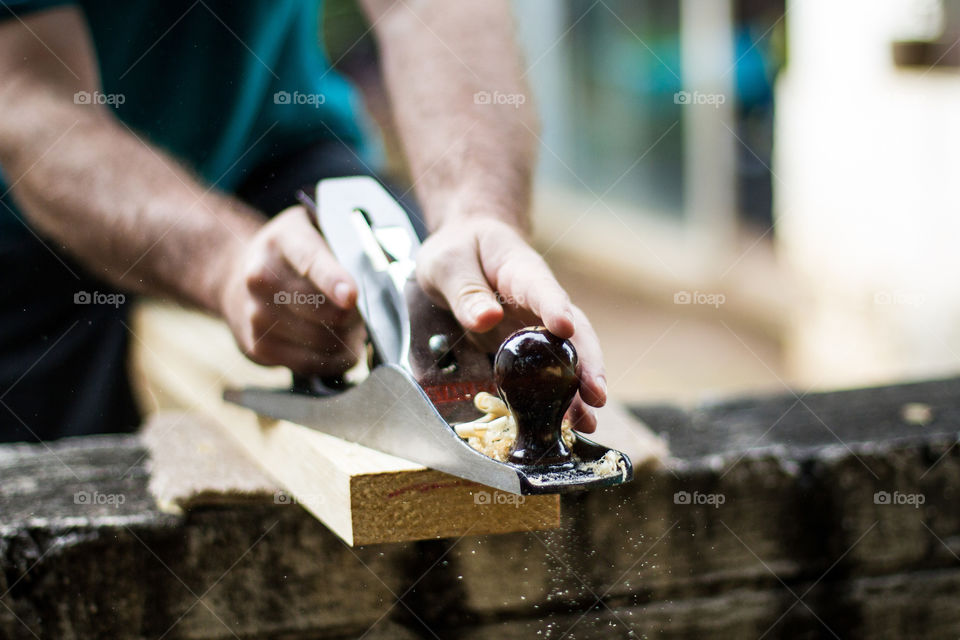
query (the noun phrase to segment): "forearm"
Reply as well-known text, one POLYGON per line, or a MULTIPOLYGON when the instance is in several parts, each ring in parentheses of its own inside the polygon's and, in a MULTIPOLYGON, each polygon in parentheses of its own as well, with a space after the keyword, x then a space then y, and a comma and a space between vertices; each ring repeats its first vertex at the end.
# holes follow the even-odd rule
POLYGON ((233 255, 262 224, 261 218, 232 199, 208 191, 169 157, 145 144, 106 111, 90 104, 77 105, 68 97, 25 79, 21 82, 7 82, 0 96, 0 160, 9 183, 15 183, 12 192, 31 225, 98 275, 119 286, 171 298, 218 312, 224 269, 233 255))
POLYGON ((378 20, 376 29, 384 72, 395 118, 418 195, 431 230, 444 221, 478 215, 492 216, 526 230, 536 146, 536 116, 528 88, 524 82, 520 54, 515 43, 509 3, 504 0, 490 0, 452 3, 439 0, 394 3, 389 0, 366 0, 371 19, 378 20))

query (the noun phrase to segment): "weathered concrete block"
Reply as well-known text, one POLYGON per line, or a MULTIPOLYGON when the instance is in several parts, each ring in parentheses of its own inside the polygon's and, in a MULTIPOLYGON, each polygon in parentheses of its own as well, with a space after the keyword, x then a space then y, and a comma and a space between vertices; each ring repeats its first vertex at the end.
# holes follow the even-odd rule
POLYGON ((596 562, 592 564, 591 580, 598 592, 613 596, 641 593, 647 598, 694 597, 722 586, 768 584, 802 575, 811 560, 811 546, 805 542, 805 532, 797 527, 797 510, 806 501, 797 482, 797 471, 773 458, 743 461, 730 469, 697 468, 674 473, 666 472, 641 477, 632 485, 591 494, 585 498, 588 546, 597 550, 596 562))
MULTIPOLYGON (((669 557, 672 587, 685 575, 713 583, 775 576, 781 580, 817 579, 828 569, 842 573, 871 574, 940 566, 956 561, 942 544, 938 544, 928 527, 942 538, 960 534, 960 515, 953 506, 960 491, 960 454, 954 446, 960 426, 960 385, 955 381, 934 381, 900 386, 808 395, 799 400, 791 394, 713 404, 687 412, 661 407, 637 410, 643 419, 669 439, 676 460, 671 472, 618 490, 592 496, 595 514, 619 508, 608 503, 612 496, 622 494, 620 509, 643 504, 642 518, 614 523, 598 517, 592 544, 609 555, 605 564, 625 570, 644 553, 644 547, 618 548, 616 529, 625 526, 639 531, 625 539, 655 539, 673 522, 682 534, 677 541, 672 530, 655 548, 669 557), (703 505, 671 505, 665 494, 672 489, 688 492, 692 504, 696 490, 707 496, 703 505), (723 504, 708 503, 711 495, 724 497, 723 504), (698 541, 685 549, 683 541, 698 541)), ((656 572, 639 570, 634 577, 658 584, 656 572)))
POLYGON ((201 509, 179 518, 158 512, 146 490, 145 454, 136 437, 98 437, 40 445, 0 448, 0 638, 155 638, 214 640, 233 637, 320 638, 532 638, 732 638, 909 637, 956 638, 960 633, 960 482, 960 379, 870 390, 736 400, 686 411, 665 406, 638 410, 647 423, 670 439, 674 458, 667 470, 639 473, 633 485, 564 497, 563 527, 559 531, 462 538, 349 549, 296 505, 238 505, 201 509))
MULTIPOLYGON (((556 612, 534 619, 520 619, 484 624, 457 630, 457 635, 450 633, 445 637, 457 637, 466 640, 524 640, 532 638, 579 640, 658 638, 668 639, 703 638, 747 638, 760 637, 777 622, 774 612, 784 608, 784 598, 774 592, 756 592, 741 590, 735 590, 713 597, 674 601, 662 601, 634 607, 612 607, 598 606, 583 612, 556 612)), ((804 613, 791 611, 785 617, 788 624, 794 628, 802 625, 807 633, 811 629, 800 621, 804 613)), ((778 633, 767 637, 784 637, 778 633)))
POLYGON ((158 512, 146 491, 142 449, 135 437, 114 436, 62 441, 48 445, 7 449, 0 460, 3 514, 0 526, 0 593, 5 593, 0 610, 0 636, 16 638, 32 632, 47 639, 104 637, 231 638, 237 635, 310 634, 328 636, 364 632, 391 607, 407 578, 403 568, 411 548, 407 544, 352 550, 295 504, 203 509, 178 518, 158 512))
POLYGON ((850 637, 889 639, 911 638, 956 639, 960 628, 960 569, 940 569, 887 576, 879 576, 851 580, 844 590, 844 602, 854 614, 849 616, 855 624, 850 631, 850 637))
POLYGON ((837 554, 850 550, 844 560, 850 572, 864 575, 901 572, 925 568, 946 566, 955 561, 960 546, 945 542, 960 535, 960 515, 956 508, 960 492, 960 454, 955 447, 945 451, 942 444, 934 449, 940 462, 933 466, 929 448, 916 446, 900 450, 892 450, 823 462, 823 476, 832 496, 835 538, 832 549, 837 554), (866 470, 865 465, 869 466, 876 477, 866 470))
POLYGON ((576 606, 590 599, 591 588, 587 582, 590 551, 578 530, 574 502, 568 499, 564 504, 563 528, 555 531, 536 531, 489 537, 476 536, 463 539, 451 550, 449 571, 456 573, 463 592, 462 605, 465 612, 478 618, 510 612, 518 613, 576 606))

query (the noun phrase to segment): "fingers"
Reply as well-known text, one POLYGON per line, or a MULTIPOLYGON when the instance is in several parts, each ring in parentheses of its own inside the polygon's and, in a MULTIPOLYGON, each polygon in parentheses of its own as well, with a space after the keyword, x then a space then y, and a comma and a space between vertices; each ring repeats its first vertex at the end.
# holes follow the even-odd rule
POLYGON ((356 288, 349 276, 337 263, 320 235, 312 226, 303 208, 295 207, 285 211, 258 232, 242 256, 225 287, 224 314, 242 351, 254 361, 267 366, 283 365, 298 373, 340 374, 354 364, 363 352, 362 343, 364 332, 355 304, 356 288), (344 296, 343 286, 349 289, 344 296))
POLYGON ((270 314, 275 320, 267 319, 262 324, 269 324, 271 336, 317 352, 331 354, 350 353, 356 361, 363 352, 363 341, 365 330, 359 317, 350 317, 344 322, 309 322, 300 317, 284 311, 276 311, 270 314))
POLYGON ((350 309, 355 306, 357 297, 357 286, 348 272, 338 263, 323 238, 311 222, 305 209, 301 206, 295 206, 287 209, 278 215, 270 224, 276 224, 283 239, 275 239, 275 244, 285 260, 295 272, 308 280, 342 309, 350 309))
POLYGON ((418 276, 422 287, 429 293, 447 302, 462 325, 472 332, 487 332, 504 318, 504 303, 511 318, 534 316, 555 335, 572 340, 578 351, 581 407, 572 413, 584 426, 595 427, 596 421, 585 406, 602 407, 608 398, 602 354, 597 336, 589 321, 580 309, 573 305, 543 259, 510 226, 488 221, 483 225, 448 227, 434 233, 420 251, 418 276))
MULTIPOLYGON (((533 312, 551 332, 562 338, 571 338, 576 331, 577 323, 572 305, 567 294, 557 281, 542 257, 515 233, 502 233, 499 240, 493 240, 498 245, 490 251, 490 268, 487 275, 505 298, 533 312)), ((484 238, 482 244, 489 244, 492 239, 484 238)))
POLYGON ((322 326, 327 325, 348 325, 355 321, 359 322, 360 318, 355 306, 345 309, 329 302, 329 296, 317 290, 315 283, 294 272, 293 268, 282 259, 274 259, 272 264, 263 266, 256 277, 248 278, 247 284, 249 291, 263 301, 269 307, 273 307, 304 322, 322 326))
POLYGON ((331 354, 305 348, 301 345, 283 340, 271 338, 258 345, 252 352, 247 354, 254 361, 265 366, 284 366, 301 375, 317 374, 322 375, 333 375, 342 373, 351 367, 356 361, 354 354, 347 351, 340 351, 331 354))
POLYGON ((594 433, 598 425, 596 410, 590 407, 601 407, 606 403, 607 395, 605 372, 599 340, 591 324, 584 313, 578 307, 572 306, 577 328, 575 335, 571 339, 577 349, 578 357, 578 374, 580 378, 580 387, 578 393, 567 412, 566 417, 577 431, 585 433, 594 433))
POLYGON ((281 365, 288 367, 299 373, 340 373, 356 363, 363 352, 364 329, 358 319, 349 318, 346 323, 325 323, 309 322, 294 314, 282 305, 271 305, 252 298, 247 301, 238 338, 238 344, 251 359, 266 366, 281 365))
POLYGON ((427 293, 439 294, 453 312, 458 321, 468 330, 481 333, 488 331, 498 324, 503 317, 503 311, 483 272, 474 246, 466 250, 461 243, 442 243, 443 237, 436 242, 424 244, 418 261, 422 268, 418 269, 418 280, 427 293))
POLYGON ((580 384, 580 395, 585 403, 595 407, 604 406, 607 396, 607 388, 602 353, 598 337, 586 316, 580 309, 571 303, 567 294, 557 281, 543 259, 518 236, 506 240, 494 253, 494 271, 491 275, 500 292, 537 315, 546 328, 559 337, 571 340, 578 351, 580 384), (496 264, 497 258, 502 261, 496 264))
POLYGON ((597 419, 595 410, 585 405, 580 396, 578 395, 571 404, 565 417, 571 424, 575 430, 585 433, 592 433, 596 431, 597 425, 597 419))
POLYGON ((578 365, 580 381, 580 395, 585 402, 594 407, 602 407, 607 401, 607 385, 602 353, 598 337, 585 314, 577 306, 572 306, 572 311, 576 319, 577 331, 571 339, 578 353, 578 365))

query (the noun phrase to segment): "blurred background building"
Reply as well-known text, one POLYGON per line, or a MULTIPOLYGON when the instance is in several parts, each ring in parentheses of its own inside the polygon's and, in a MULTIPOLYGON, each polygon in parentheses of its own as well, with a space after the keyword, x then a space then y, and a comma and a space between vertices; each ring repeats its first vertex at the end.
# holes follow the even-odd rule
MULTIPOLYGON (((689 400, 738 391, 835 388, 956 373, 960 360, 960 289, 951 280, 960 260, 955 244, 960 226, 952 195, 960 168, 960 73, 960 3, 950 0, 516 0, 515 7, 527 72, 543 121, 535 212, 538 246, 594 322, 604 345, 613 394, 625 400, 689 400)), ((328 6, 327 35, 332 57, 364 86, 370 108, 386 135, 388 155, 397 174, 404 173, 383 109, 369 37, 354 44, 366 27, 350 0, 336 0, 328 6)))

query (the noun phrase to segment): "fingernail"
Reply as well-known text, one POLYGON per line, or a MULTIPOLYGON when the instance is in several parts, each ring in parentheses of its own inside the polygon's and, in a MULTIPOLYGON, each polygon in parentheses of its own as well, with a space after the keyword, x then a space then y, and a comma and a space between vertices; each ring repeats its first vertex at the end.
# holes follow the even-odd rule
POLYGON ((575 319, 573 313, 568 311, 563 314, 563 316, 569 323, 572 329, 575 331, 575 319))
POLYGON ((597 379, 598 385, 604 397, 606 397, 607 393, 607 383, 606 379, 604 375, 600 375, 597 379))
POLYGON ((351 290, 350 286, 345 282, 340 282, 335 285, 334 292, 334 297, 337 303, 341 306, 345 306, 349 304, 349 301, 351 290))

